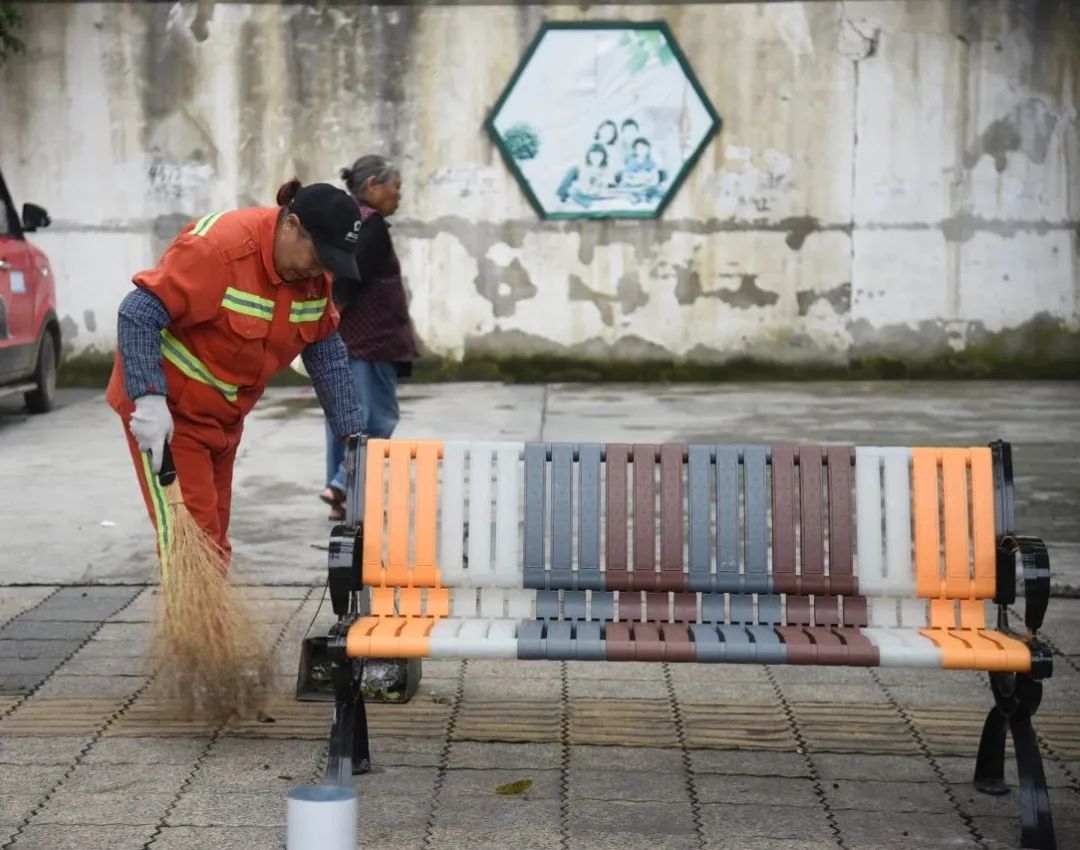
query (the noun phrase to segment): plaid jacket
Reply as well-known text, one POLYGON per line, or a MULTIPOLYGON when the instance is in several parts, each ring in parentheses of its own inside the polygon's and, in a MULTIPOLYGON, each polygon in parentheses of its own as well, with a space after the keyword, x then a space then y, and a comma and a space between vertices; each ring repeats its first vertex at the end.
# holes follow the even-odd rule
POLYGON ((418 356, 400 265, 389 234, 389 226, 384 217, 371 207, 359 201, 364 222, 357 249, 357 261, 362 281, 335 281, 334 298, 341 312, 339 330, 351 358, 377 362, 388 362, 402 365, 412 363, 418 356))

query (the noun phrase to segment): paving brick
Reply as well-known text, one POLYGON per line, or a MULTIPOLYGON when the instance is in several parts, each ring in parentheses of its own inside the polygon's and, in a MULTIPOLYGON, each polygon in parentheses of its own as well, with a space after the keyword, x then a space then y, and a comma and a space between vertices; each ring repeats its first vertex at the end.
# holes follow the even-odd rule
POLYGON ((145 792, 136 782, 123 790, 107 792, 84 792, 59 789, 34 818, 34 824, 101 824, 155 825, 164 816, 176 793, 145 792))
POLYGON ((709 774, 695 777, 694 782, 699 800, 703 803, 748 804, 764 806, 782 800, 785 806, 816 807, 820 805, 811 780, 800 778, 746 776, 709 774))
POLYGON ((192 765, 209 743, 209 738, 189 737, 142 737, 110 736, 102 738, 92 747, 84 758, 84 763, 91 764, 148 765, 192 765))
POLYGON ((4 734, 0 725, 0 765, 69 765, 88 743, 90 737, 54 736, 16 736, 4 734))
POLYGON ((272 850, 285 848, 286 836, 284 827, 269 828, 265 827, 165 827, 152 846, 154 850, 272 850))
MULTIPOLYGON (((558 769, 561 759, 561 750, 558 744, 518 744, 455 742, 450 749, 448 765, 452 769, 458 768, 547 769, 558 769)), ((384 762, 386 745, 377 739, 373 744, 376 749, 376 761, 384 762)), ((436 758, 441 745, 441 741, 427 742, 436 758)))
POLYGON ((689 755, 693 772, 697 775, 711 774, 792 777, 807 778, 811 775, 805 759, 802 755, 793 753, 759 752, 738 750, 692 750, 689 755))
POLYGON ((689 799, 684 777, 673 773, 649 773, 634 771, 598 770, 571 768, 568 773, 568 795, 571 800, 610 800, 681 803, 689 799))
POLYGON ((60 848, 77 848, 81 850, 141 850, 154 833, 154 826, 106 825, 93 825, 87 826, 47 824, 43 825, 35 823, 25 828, 13 845, 12 850, 56 850, 60 848))
POLYGON ((694 826, 689 803, 659 802, 631 802, 623 800, 573 800, 569 801, 569 830, 580 837, 596 834, 607 836, 614 834, 651 835, 678 835, 694 833, 694 826))
POLYGON ((58 784, 70 768, 67 764, 47 764, 43 765, 28 764, 0 771, 0 798, 9 795, 36 795, 42 799, 58 784))
POLYGON ((282 796, 273 796, 262 793, 235 793, 223 794, 210 791, 185 793, 170 814, 166 826, 228 826, 271 827, 284 825, 286 821, 286 798, 282 796))
POLYGON ((112 698, 120 702, 136 693, 146 682, 145 677, 135 676, 71 676, 58 674, 53 676, 38 691, 37 696, 43 698, 112 698))
POLYGON ((937 782, 887 781, 869 780, 864 778, 855 780, 839 779, 829 780, 823 783, 823 789, 831 807, 835 810, 881 811, 902 813, 915 812, 949 813, 953 808, 944 791, 937 782))
POLYGON ((49 658, 59 661, 72 655, 82 644, 81 640, 0 639, 0 668, 7 659, 49 658))
POLYGON ((591 769, 621 771, 637 771, 671 773, 682 773, 684 769, 683 756, 680 750, 643 747, 593 746, 577 745, 570 749, 570 767, 577 769, 591 769))
POLYGON ((60 790, 67 794, 107 794, 125 792, 141 794, 174 794, 178 792, 194 766, 195 760, 187 764, 148 764, 146 769, 135 769, 129 764, 82 763, 64 781, 60 790))
MULTIPOLYGON (((936 782, 937 778, 929 762, 923 757, 859 754, 822 754, 814 754, 813 760, 823 780, 886 780, 894 782, 936 782)), ((969 770, 973 769, 974 761, 970 759, 964 759, 969 770)))
POLYGON ((86 639, 98 628, 98 624, 93 622, 71 622, 34 620, 19 618, 0 629, 0 639, 34 639, 80 641, 86 639))
MULTIPOLYGON (((524 780, 529 780, 533 783, 528 790, 516 796, 520 800, 557 800, 559 796, 559 773, 555 770, 520 769, 516 770, 493 770, 460 769, 449 771, 445 774, 439 800, 445 802, 458 798, 479 799, 498 796, 494 793, 496 788, 524 780)), ((435 776, 434 770, 430 775, 433 780, 435 776)))
POLYGON ((901 813, 877 811, 842 810, 834 812, 841 833, 850 846, 879 849, 910 850, 938 847, 956 848, 960 850, 973 850, 977 846, 963 821, 954 813, 941 814, 928 812, 901 813))
MULTIPOLYGON (((745 847, 756 847, 761 838, 777 842, 826 839, 832 836, 824 808, 799 807, 780 805, 756 805, 702 804, 700 814, 705 834, 711 836, 723 836, 726 841, 741 840, 745 847)), ((850 845, 863 850, 864 845, 856 842, 850 845)), ((783 802, 778 795, 775 803, 783 802)))
POLYGON ((0 695, 24 695, 30 693, 44 681, 46 675, 36 674, 17 674, 13 675, 0 675, 0 695))
POLYGON ((41 801, 42 795, 35 793, 1 793, 0 798, 0 824, 18 824, 32 812, 41 801))

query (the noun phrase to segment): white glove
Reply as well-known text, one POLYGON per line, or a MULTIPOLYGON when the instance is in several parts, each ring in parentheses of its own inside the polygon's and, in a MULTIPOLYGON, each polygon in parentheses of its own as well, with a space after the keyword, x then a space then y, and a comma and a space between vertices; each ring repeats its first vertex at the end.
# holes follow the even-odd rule
POLYGON ((139 397, 135 402, 135 410, 130 419, 130 430, 138 445, 140 451, 149 453, 152 471, 157 474, 161 469, 165 443, 172 438, 174 428, 173 421, 165 396, 153 394, 139 397))

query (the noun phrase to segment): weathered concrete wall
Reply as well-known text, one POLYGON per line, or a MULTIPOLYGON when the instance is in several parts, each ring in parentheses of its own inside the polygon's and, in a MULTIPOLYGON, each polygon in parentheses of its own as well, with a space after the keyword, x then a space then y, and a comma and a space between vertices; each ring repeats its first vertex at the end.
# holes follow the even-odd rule
POLYGON ((25 4, 27 53, 5 66, 0 97, 0 160, 14 194, 47 205, 56 224, 37 238, 55 262, 65 329, 75 352, 112 348, 115 308, 134 270, 150 265, 183 221, 217 208, 269 202, 282 178, 332 179, 339 167, 365 151, 387 151, 402 161, 407 195, 395 227, 419 333, 430 350, 457 358, 471 352, 712 359, 748 356, 788 362, 833 361, 869 354, 918 357, 1003 337, 1022 355, 1039 342, 1025 328, 1061 328, 1074 355, 1080 307, 1080 146, 1076 103, 1080 84, 1080 16, 1064 2, 941 2, 702 4, 599 6, 520 4, 478 6, 202 3, 25 4), (662 18, 669 23, 725 124, 660 222, 539 223, 480 126, 543 19, 662 18))

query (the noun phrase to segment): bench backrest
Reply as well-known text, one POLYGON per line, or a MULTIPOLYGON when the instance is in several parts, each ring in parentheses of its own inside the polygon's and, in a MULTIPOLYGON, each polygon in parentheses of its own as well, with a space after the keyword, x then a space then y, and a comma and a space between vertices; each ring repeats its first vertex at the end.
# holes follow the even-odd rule
POLYGON ((370 613, 376 616, 550 618, 638 621, 982 628, 986 603, 997 591, 996 539, 1012 530, 1011 462, 1007 444, 962 448, 890 448, 810 445, 786 446, 435 442, 369 440, 364 461, 362 567, 364 584, 371 588, 370 613))

